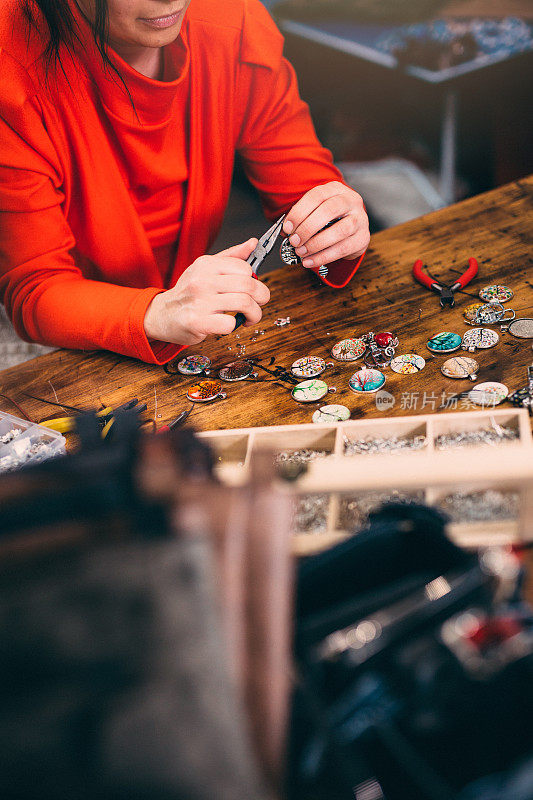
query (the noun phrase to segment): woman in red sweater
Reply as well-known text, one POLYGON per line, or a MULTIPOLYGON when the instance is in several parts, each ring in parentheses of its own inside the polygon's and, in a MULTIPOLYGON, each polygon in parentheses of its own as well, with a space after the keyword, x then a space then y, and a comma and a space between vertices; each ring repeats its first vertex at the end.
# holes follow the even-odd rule
POLYGON ((243 311, 250 326, 258 323, 270 293, 264 284, 253 279, 246 260, 257 240, 251 240, 214 256, 204 256, 217 234, 228 199, 235 151, 241 154, 246 173, 261 195, 265 214, 272 219, 287 211, 284 228, 307 267, 315 269, 343 257, 352 261, 331 267, 327 282, 334 287, 347 284, 369 242, 368 223, 360 196, 342 182, 329 154, 317 140, 306 105, 299 98, 294 70, 282 56, 283 40, 260 0, 9 0, 3 2, 0 21, 0 295, 19 335, 35 342, 81 349, 108 349, 150 362, 165 363, 183 347, 233 330, 235 312, 243 311))

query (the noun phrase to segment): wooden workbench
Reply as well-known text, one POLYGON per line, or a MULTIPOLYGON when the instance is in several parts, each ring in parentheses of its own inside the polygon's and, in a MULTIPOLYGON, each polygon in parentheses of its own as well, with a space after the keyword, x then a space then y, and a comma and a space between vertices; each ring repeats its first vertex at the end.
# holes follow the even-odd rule
MULTIPOLYGON (((395 397, 395 407, 377 411, 374 395, 357 396, 348 389, 348 379, 361 363, 338 364, 322 377, 338 390, 321 402, 342 403, 352 409, 352 419, 374 416, 428 413, 439 408, 443 391, 447 397, 470 387, 470 382, 446 379, 439 370, 445 356, 433 356, 426 348, 426 340, 437 331, 448 330, 463 334, 468 328, 461 317, 463 308, 478 299, 458 293, 455 308, 441 310, 437 296, 415 283, 410 272, 415 258, 422 258, 436 276, 451 280, 466 267, 469 255, 477 256, 481 270, 466 290, 476 296, 480 288, 491 283, 508 284, 516 294, 509 304, 521 316, 533 316, 533 176, 375 235, 361 269, 346 289, 334 290, 322 285, 312 274, 298 267, 274 270, 262 278, 271 288, 271 300, 258 327, 265 335, 254 334, 255 328, 242 329, 235 335, 213 338, 188 351, 209 355, 216 367, 236 358, 236 344, 246 344, 246 356, 260 357, 267 366, 273 357, 274 364, 289 367, 296 358, 313 353, 327 358, 336 340, 369 331, 393 330, 401 340, 397 353, 418 352, 428 361, 425 370, 414 376, 397 375, 387 369, 385 388, 395 397), (273 325, 277 317, 291 316, 291 324, 281 328, 273 325)), ((119 404, 135 396, 146 403, 158 426, 172 419, 189 404, 185 392, 194 379, 167 375, 162 369, 107 352, 85 352, 61 350, 0 372, 0 392, 16 400, 33 420, 40 421, 63 412, 27 397, 26 393, 82 408, 119 404)), ((226 384, 228 398, 209 404, 197 404, 190 417, 191 423, 200 430, 310 422, 312 411, 320 404, 302 405, 292 400, 289 390, 261 376, 261 381, 226 384)), ((526 383, 526 366, 533 361, 531 342, 503 334, 498 347, 475 354, 480 365, 479 380, 500 380, 514 390, 526 383)), ((18 413, 8 401, 0 397, 0 408, 11 413, 18 413)), ((465 410, 461 403, 453 410, 465 410)))

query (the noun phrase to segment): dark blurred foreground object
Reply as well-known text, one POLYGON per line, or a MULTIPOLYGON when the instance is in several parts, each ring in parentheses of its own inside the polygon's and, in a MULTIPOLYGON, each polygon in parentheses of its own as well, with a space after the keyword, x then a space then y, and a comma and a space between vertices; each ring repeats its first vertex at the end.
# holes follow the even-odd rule
POLYGON ((458 549, 444 534, 445 518, 424 506, 388 505, 371 518, 368 529, 326 552, 303 561, 298 570, 293 659, 291 650, 292 584, 288 495, 274 485, 272 453, 255 457, 250 484, 236 489, 219 485, 212 476, 212 455, 191 431, 179 430, 160 436, 141 435, 134 413, 117 414, 113 440, 102 440, 95 417, 79 418, 80 452, 0 478, 0 797, 5 800, 267 800, 289 796, 294 800, 532 800, 533 643, 531 614, 518 598, 521 573, 517 559, 505 550, 488 550, 480 556, 458 549), (296 684, 290 753, 285 736, 293 674, 296 684), (285 766, 288 778, 285 792, 281 786, 285 766))
POLYGON ((309 559, 299 568, 296 649, 300 680, 295 700, 291 765, 291 798, 311 800, 514 800, 533 800, 533 620, 530 609, 521 603, 519 589, 522 575, 518 559, 509 551, 493 549, 478 555, 457 549, 444 535, 444 517, 425 507, 390 505, 372 516, 367 530, 326 553, 309 559))
POLYGON ((191 431, 174 431, 162 436, 140 435, 135 414, 117 414, 113 439, 102 441, 96 417, 82 417, 77 424, 82 446, 77 453, 0 478, 0 797, 4 800, 116 800, 269 800, 281 775, 288 701, 290 630, 289 508, 270 485, 269 466, 256 465, 255 476, 245 490, 232 491, 215 483, 211 473, 212 456, 191 431))
POLYGON ((282 0, 282 2, 275 2, 272 7, 273 13, 294 19, 303 20, 336 20, 341 19, 351 22, 391 24, 400 24, 427 19, 435 15, 444 4, 444 0, 282 0))

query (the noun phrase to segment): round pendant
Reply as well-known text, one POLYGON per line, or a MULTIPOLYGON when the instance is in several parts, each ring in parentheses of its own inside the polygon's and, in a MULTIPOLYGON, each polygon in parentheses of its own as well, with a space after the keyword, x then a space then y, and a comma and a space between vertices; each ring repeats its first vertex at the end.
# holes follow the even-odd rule
POLYGON ((440 353, 448 353, 456 351, 460 348, 462 341, 461 336, 455 333, 449 332, 440 332, 429 339, 426 346, 431 352, 440 353))
POLYGON ((177 368, 180 373, 184 375, 195 375, 203 373, 207 374, 212 362, 207 356, 190 354, 178 362, 177 368))
POLYGON ((463 312, 463 317, 466 322, 470 324, 476 324, 478 310, 483 307, 484 303, 476 303, 468 305, 463 312))
POLYGON ((280 256, 283 262, 288 265, 294 265, 301 264, 301 260, 296 253, 294 248, 287 237, 281 242, 280 252, 280 256))
POLYGON ((326 361, 320 357, 314 356, 307 356, 297 360, 292 364, 291 369, 292 374, 299 378, 312 378, 321 375, 326 369, 326 361))
POLYGON ((312 422, 316 424, 323 423, 331 423, 345 421, 349 419, 351 414, 350 410, 346 406, 334 404, 335 405, 326 405, 321 407, 314 412, 312 416, 312 422))
POLYGON ((475 386, 468 392, 468 396, 471 401, 476 404, 486 406, 493 406, 498 405, 506 399, 510 391, 507 386, 498 382, 483 382, 475 386))
POLYGON ((424 358, 415 354, 404 354, 397 356, 391 361, 390 366, 395 373, 404 374, 413 374, 418 372, 424 368, 426 363, 424 358))
POLYGON ((394 334, 389 331, 384 331, 378 333, 374 335, 374 340, 378 347, 383 348, 390 346, 394 347, 398 346, 398 338, 394 334))
POLYGON ((223 381, 230 382, 234 382, 244 380, 253 374, 253 366, 245 360, 237 360, 227 364, 221 368, 218 374, 223 381))
POLYGON ((506 327, 502 329, 507 331, 517 338, 529 339, 533 339, 533 318, 517 318, 510 322, 506 327))
POLYGON ((298 402, 305 403, 315 402, 320 400, 328 394, 328 386, 323 380, 311 379, 302 382, 298 384, 292 389, 291 394, 294 400, 298 402))
POLYGON ((476 349, 488 349, 498 344, 500 336, 497 332, 488 328, 484 328, 476 327, 466 332, 463 337, 462 344, 462 349, 473 353, 476 349))
POLYGON ((462 356, 456 356, 447 360, 441 367, 441 371, 447 378, 460 379, 468 378, 474 381, 477 377, 477 372, 479 369, 479 365, 477 361, 468 357, 462 356))
POLYGON ((496 301, 492 301, 489 303, 485 304, 477 311, 476 320, 477 324, 483 324, 506 323, 513 321, 516 316, 515 310, 506 308, 500 303, 496 301))
POLYGON ((514 292, 508 287, 504 285, 490 285, 483 288, 479 291, 479 297, 486 302, 495 301, 502 303, 506 302, 514 297, 514 292))
POLYGON ((336 343, 332 349, 331 354, 336 360, 343 361, 352 361, 356 360, 362 356, 366 350, 366 346, 361 338, 347 338, 336 343))
POLYGON ((227 397, 223 390, 221 382, 217 380, 205 380, 199 382, 188 389, 187 394, 188 399, 193 402, 210 402, 218 398, 223 398, 227 397))
POLYGON ((362 369, 352 375, 349 381, 349 388, 356 393, 370 393, 378 391, 386 382, 386 377, 381 371, 369 368, 370 369, 362 369))

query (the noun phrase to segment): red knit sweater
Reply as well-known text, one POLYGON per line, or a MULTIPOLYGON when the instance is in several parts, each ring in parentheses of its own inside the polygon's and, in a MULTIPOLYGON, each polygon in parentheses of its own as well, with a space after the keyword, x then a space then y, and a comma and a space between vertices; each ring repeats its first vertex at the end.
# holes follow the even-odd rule
MULTIPOLYGON (((179 352, 179 345, 148 341, 143 328, 144 314, 154 295, 170 287, 196 258, 208 251, 220 227, 229 195, 235 151, 240 151, 247 175, 260 192, 266 215, 272 219, 286 211, 312 186, 341 178, 329 154, 317 140, 306 105, 299 98, 294 71, 282 55, 283 39, 260 0, 191 0, 179 38, 165 50, 165 81, 146 79, 110 51, 128 87, 136 110, 118 79, 104 69, 87 25, 78 13, 83 47, 77 47, 73 59, 65 51, 62 61, 65 72, 51 71, 46 79, 41 58, 45 33, 27 31, 17 0, 4 0, 0 25, 0 295, 20 337, 38 342, 79 349, 107 349, 150 362, 163 363, 179 352)), ((350 273, 328 275, 330 285, 345 285, 359 264, 351 262, 350 273)))

